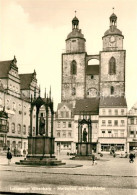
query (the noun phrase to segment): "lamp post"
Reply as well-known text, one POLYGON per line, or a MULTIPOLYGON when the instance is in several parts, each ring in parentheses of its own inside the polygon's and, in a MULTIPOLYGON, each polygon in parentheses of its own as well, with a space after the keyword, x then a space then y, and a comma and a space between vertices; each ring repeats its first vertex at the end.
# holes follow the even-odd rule
POLYGON ((0 134, 2 134, 4 138, 3 142, 4 140, 4 142, 3 146, 5 150, 7 147, 7 134, 9 130, 8 127, 8 115, 5 111, 5 106, 1 112, 0 110, 0 134))

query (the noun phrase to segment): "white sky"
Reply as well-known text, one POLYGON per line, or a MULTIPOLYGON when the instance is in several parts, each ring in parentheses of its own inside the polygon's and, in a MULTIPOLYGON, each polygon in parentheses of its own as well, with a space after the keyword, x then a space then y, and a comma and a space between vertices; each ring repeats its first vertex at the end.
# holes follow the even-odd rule
POLYGON ((43 97, 45 86, 49 92, 50 84, 52 89, 52 94, 55 104, 54 108, 56 111, 57 105, 61 100, 61 55, 65 48, 65 40, 68 34, 71 32, 72 28, 71 22, 74 16, 74 11, 77 10, 77 16, 80 22, 79 26, 86 39, 86 49, 88 54, 98 54, 102 49, 102 37, 104 33, 109 27, 109 18, 112 13, 112 7, 115 7, 115 13, 118 17, 117 26, 122 32, 124 36, 124 48, 126 51, 126 95, 129 109, 137 100, 137 64, 136 60, 137 52, 137 0, 61 0, 0 0, 0 61, 9 60, 13 59, 14 54, 16 56, 18 63, 19 73, 30 73, 35 69, 37 73, 38 84, 40 84, 42 90, 41 95, 43 97))

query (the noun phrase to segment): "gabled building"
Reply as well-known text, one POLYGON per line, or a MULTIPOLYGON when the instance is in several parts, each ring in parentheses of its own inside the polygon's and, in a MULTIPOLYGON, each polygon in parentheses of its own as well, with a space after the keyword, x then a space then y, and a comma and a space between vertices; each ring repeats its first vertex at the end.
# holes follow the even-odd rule
POLYGON ((1 61, 0 64, 0 109, 2 110, 4 106, 5 108, 6 113, 8 113, 8 128, 7 139, 7 143, 4 143, 4 137, 2 133, 0 131, 0 147, 2 151, 2 149, 5 144, 9 147, 10 147, 13 152, 15 148, 19 150, 23 150, 23 149, 27 150, 27 145, 28 143, 27 138, 29 134, 30 124, 30 119, 29 121, 30 115, 30 98, 32 94, 34 97, 34 91, 38 96, 38 89, 36 77, 36 73, 28 74, 26 78, 26 74, 21 74, 21 76, 18 72, 17 61, 15 56, 13 60, 5 61, 1 61))

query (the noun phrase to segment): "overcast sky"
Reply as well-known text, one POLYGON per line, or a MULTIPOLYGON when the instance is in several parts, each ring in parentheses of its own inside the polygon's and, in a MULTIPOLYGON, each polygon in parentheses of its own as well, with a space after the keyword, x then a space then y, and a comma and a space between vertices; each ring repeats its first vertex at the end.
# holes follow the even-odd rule
POLYGON ((118 16, 117 26, 122 32, 124 36, 124 48, 126 51, 126 95, 129 109, 137 100, 137 63, 136 59, 137 53, 137 0, 61 0, 0 0, 0 61, 9 60, 13 59, 14 54, 16 57, 18 62, 19 73, 31 73, 35 69, 37 73, 38 84, 41 86, 43 96, 45 87, 49 90, 51 84, 53 98, 55 103, 55 111, 58 104, 61 100, 61 55, 65 50, 65 40, 68 34, 71 32, 72 28, 71 22, 74 16, 74 11, 77 10, 77 16, 80 22, 79 26, 86 39, 86 50, 88 54, 98 54, 102 49, 102 37, 104 33, 109 27, 109 18, 112 13, 112 8, 115 7, 114 13, 118 16))

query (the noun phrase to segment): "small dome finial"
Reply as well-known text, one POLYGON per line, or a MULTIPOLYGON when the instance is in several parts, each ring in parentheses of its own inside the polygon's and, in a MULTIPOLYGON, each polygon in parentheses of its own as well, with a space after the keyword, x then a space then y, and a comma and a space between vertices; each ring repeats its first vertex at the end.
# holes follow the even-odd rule
POLYGON ((77 11, 75 9, 75 16, 76 18, 76 13, 77 11))
POLYGON ((115 8, 113 7, 112 9, 114 14, 114 10, 115 8))
POLYGON ((76 16, 76 12, 78 11, 75 11, 75 16, 72 21, 72 31, 74 29, 78 29, 79 21, 77 17, 76 16))

